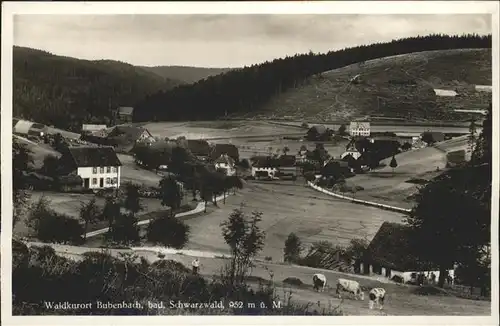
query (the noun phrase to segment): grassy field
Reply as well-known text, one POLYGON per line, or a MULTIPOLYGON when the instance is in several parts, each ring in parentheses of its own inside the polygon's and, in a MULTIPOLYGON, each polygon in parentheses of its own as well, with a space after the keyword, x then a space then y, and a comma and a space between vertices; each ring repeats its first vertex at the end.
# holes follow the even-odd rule
MULTIPOLYGON (((86 203, 95 197, 91 194, 56 193, 58 192, 32 192, 31 194, 30 203, 35 203, 43 196, 50 201, 50 208, 59 213, 68 215, 75 218, 79 218, 79 210, 82 203, 86 203)), ((151 212, 162 211, 168 211, 168 207, 162 206, 160 200, 149 198, 144 198, 140 201, 143 204, 144 210, 139 213, 139 220, 142 216, 151 212)), ((14 231, 15 234, 21 236, 25 236, 29 234, 29 230, 23 220, 16 224, 14 231)), ((107 227, 107 221, 89 226, 88 232, 107 227)), ((97 205, 102 208, 105 202, 104 198, 97 197, 97 205)), ((191 204, 191 197, 187 196, 183 202, 183 204, 191 204)))
POLYGON ((337 200, 308 188, 301 182, 282 182, 277 183, 247 183, 245 188, 233 196, 227 197, 225 205, 220 202, 220 208, 214 210, 207 214, 185 220, 191 227, 191 235, 188 249, 207 250, 219 252, 227 252, 228 248, 221 236, 220 223, 228 218, 230 213, 244 203, 244 210, 249 213, 254 210, 263 212, 263 219, 261 225, 266 234, 265 244, 261 257, 270 256, 275 261, 282 261, 284 242, 289 233, 294 232, 300 237, 305 245, 318 241, 329 241, 335 244, 346 244, 353 238, 367 237, 370 241, 384 221, 400 222, 404 218, 401 214, 353 204, 342 200, 337 200))
POLYGON ((265 136, 278 136, 281 134, 305 134, 305 130, 299 129, 293 126, 283 126, 262 122, 253 121, 249 123, 248 121, 194 121, 192 122, 171 122, 149 123, 144 125, 154 136, 174 138, 183 136, 189 139, 196 139, 227 138, 258 135, 265 136))
POLYGON ((412 178, 418 178, 429 179, 441 173, 446 166, 446 152, 467 148, 467 136, 456 138, 436 144, 434 147, 428 147, 401 153, 395 156, 398 166, 393 171, 389 165, 391 158, 386 159, 381 162, 386 165, 383 168, 377 169, 365 174, 357 175, 347 180, 348 185, 357 185, 362 186, 365 190, 358 191, 355 196, 356 198, 368 200, 404 208, 411 208, 414 204, 413 200, 406 198, 417 191, 417 185, 405 182, 412 178))
POLYGON ((430 51, 394 56, 351 65, 314 76, 303 86, 285 92, 271 100, 261 111, 251 115, 265 118, 284 117, 302 119, 311 119, 319 121, 332 120, 344 120, 354 116, 363 116, 369 114, 392 117, 414 118, 424 118, 428 120, 446 120, 451 117, 455 120, 464 120, 465 115, 452 114, 453 109, 468 107, 486 108, 488 102, 491 98, 491 93, 474 91, 474 85, 492 85, 491 50, 483 49, 463 49, 461 50, 430 51), (447 89, 457 89, 463 96, 456 98, 437 97, 434 92, 434 88, 447 89), (359 74, 362 82, 356 84, 349 83, 350 79, 359 74), (415 85, 403 85, 407 81, 411 81, 415 85), (413 117, 408 116, 409 111, 413 113, 413 117))
MULTIPOLYGON (((279 301, 284 304, 291 293, 291 302, 295 304, 309 304, 311 310, 339 306, 344 315, 385 315, 414 316, 459 315, 468 316, 485 316, 490 314, 492 304, 488 301, 476 301, 458 298, 450 295, 419 295, 415 293, 416 287, 410 286, 393 284, 384 279, 377 279, 372 277, 348 274, 300 266, 258 262, 252 269, 252 282, 272 280, 276 288, 276 293, 279 297, 279 301), (387 292, 384 310, 369 310, 366 295, 364 301, 357 301, 345 294, 342 300, 336 297, 334 288, 336 280, 341 277, 346 277, 356 280, 365 288, 384 287, 387 292), (313 291, 311 283, 312 274, 322 272, 327 278, 329 287, 324 293, 318 293, 313 291), (295 277, 302 281, 304 285, 296 286, 287 285, 282 282, 287 277, 295 277), (273 273, 273 278, 269 272, 273 273)), ((204 258, 199 258, 201 265, 200 273, 209 278, 219 275, 222 267, 227 263, 224 259, 204 258)), ((58 253, 69 258, 80 259, 80 255, 86 251, 99 249, 56 245, 52 245, 58 253)), ((187 255, 171 254, 164 258, 175 260, 189 267, 193 258, 187 255)), ((135 250, 135 253, 151 262, 158 260, 157 254, 151 251, 135 250)), ((109 252, 114 255, 128 250, 117 250, 113 249, 109 252)))

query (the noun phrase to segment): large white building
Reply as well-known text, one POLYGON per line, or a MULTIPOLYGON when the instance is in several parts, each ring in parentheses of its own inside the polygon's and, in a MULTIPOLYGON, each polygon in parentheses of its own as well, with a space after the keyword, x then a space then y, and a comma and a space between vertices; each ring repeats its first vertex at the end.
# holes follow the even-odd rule
POLYGON ((64 152, 59 162, 62 168, 66 173, 78 175, 82 178, 83 182, 82 186, 86 189, 90 189, 119 188, 120 184, 121 170, 122 163, 120 161, 112 147, 85 147, 70 147, 68 151, 64 152))
POLYGON ((363 136, 367 137, 370 136, 371 132, 370 122, 366 121, 351 121, 349 131, 351 136, 363 136))

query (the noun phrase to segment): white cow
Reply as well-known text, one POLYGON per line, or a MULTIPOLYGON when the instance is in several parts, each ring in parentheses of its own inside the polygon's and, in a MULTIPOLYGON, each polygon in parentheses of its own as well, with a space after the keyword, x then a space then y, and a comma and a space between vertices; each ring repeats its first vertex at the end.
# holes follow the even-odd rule
POLYGON ((321 274, 317 273, 319 274, 314 274, 313 279, 313 284, 314 290, 318 290, 316 291, 321 292, 325 289, 327 282, 325 275, 321 274))
POLYGON ((344 292, 348 292, 353 294, 355 299, 359 299, 364 300, 364 294, 359 283, 356 281, 340 278, 337 280, 336 293, 340 299, 341 297, 341 291, 344 292))
POLYGON ((375 302, 378 306, 380 310, 383 309, 384 302, 386 291, 385 289, 381 288, 374 288, 370 290, 369 295, 369 309, 373 309, 375 302))

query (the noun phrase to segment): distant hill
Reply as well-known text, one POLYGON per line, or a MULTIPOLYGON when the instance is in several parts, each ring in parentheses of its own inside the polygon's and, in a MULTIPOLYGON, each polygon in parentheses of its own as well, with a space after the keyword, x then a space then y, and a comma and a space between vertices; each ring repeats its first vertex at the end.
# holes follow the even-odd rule
POLYGON ((108 124, 111 117, 111 110, 119 106, 132 106, 146 95, 168 90, 178 85, 179 81, 166 79, 147 71, 129 64, 116 61, 106 60, 92 61, 54 55, 44 51, 15 46, 13 50, 13 115, 60 128, 78 131, 83 122, 92 123, 104 123, 108 124))
POLYGON ((304 85, 279 94, 262 106, 261 111, 246 115, 261 118, 289 117, 295 119, 309 119, 315 121, 341 121, 355 117, 372 116, 404 119, 410 121, 430 121, 434 120, 447 121, 463 121, 471 118, 471 114, 454 112, 455 109, 487 109, 492 94, 487 92, 477 92, 473 85, 492 85, 492 56, 491 49, 457 49, 419 52, 372 60, 321 73, 308 78, 304 85), (454 90, 459 94, 455 97, 446 97, 436 96, 434 89, 454 90))
POLYGON ((193 85, 182 85, 170 91, 149 96, 137 104, 134 119, 138 121, 165 120, 211 120, 224 117, 245 118, 284 118, 299 119, 312 118, 318 120, 349 119, 354 116, 370 114, 414 120, 464 120, 468 115, 451 113, 454 108, 475 108, 486 107, 491 99, 491 93, 480 93, 473 91, 474 84, 491 85, 491 36, 465 35, 461 36, 429 35, 396 40, 389 42, 349 48, 324 54, 311 53, 278 59, 258 65, 230 71, 222 75, 212 76, 193 85), (432 88, 456 89, 461 96, 456 98, 437 98, 432 88))
POLYGON ((182 81, 183 83, 190 84, 206 78, 210 76, 213 76, 227 72, 234 68, 206 68, 200 67, 178 66, 155 66, 151 67, 141 66, 145 70, 156 74, 164 78, 182 81))

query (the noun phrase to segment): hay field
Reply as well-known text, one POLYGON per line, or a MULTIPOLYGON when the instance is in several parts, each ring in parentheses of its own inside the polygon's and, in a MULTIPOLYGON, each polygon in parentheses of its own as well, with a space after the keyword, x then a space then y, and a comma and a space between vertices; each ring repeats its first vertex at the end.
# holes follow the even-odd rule
POLYGON ((392 158, 388 158, 380 162, 386 165, 382 168, 371 171, 369 173, 357 175, 347 180, 347 184, 363 186, 364 190, 358 191, 355 195, 356 198, 374 201, 404 208, 411 208, 415 202, 406 198, 417 190, 417 185, 405 182, 412 178, 420 178, 429 179, 441 173, 446 167, 447 160, 446 153, 448 152, 467 148, 467 136, 458 137, 439 143, 432 147, 423 148, 401 153, 395 156, 398 165, 393 171, 389 164, 392 158))
POLYGON ((318 241, 329 241, 335 244, 347 244, 351 239, 365 237, 370 241, 384 221, 401 222, 403 218, 402 214, 354 204, 342 200, 338 200, 308 188, 301 181, 294 182, 264 183, 248 182, 243 190, 238 191, 236 195, 228 197, 225 205, 220 202, 220 208, 211 211, 210 213, 186 220, 191 227, 191 235, 188 249, 227 252, 228 248, 221 236, 220 223, 228 218, 233 209, 239 208, 241 203, 245 204, 245 211, 250 212, 255 210, 263 212, 263 217, 261 225, 266 234, 265 246, 261 253, 262 257, 271 256, 274 261, 282 261, 284 242, 289 233, 294 232, 300 237, 305 245, 318 241))
POLYGON ((175 138, 183 136, 189 139, 198 139, 225 138, 252 136, 269 136, 267 135, 278 136, 281 134, 304 134, 306 131, 292 126, 282 126, 264 122, 250 121, 194 121, 190 122, 169 122, 147 123, 142 126, 149 130, 152 135, 164 138, 164 137, 175 138))

